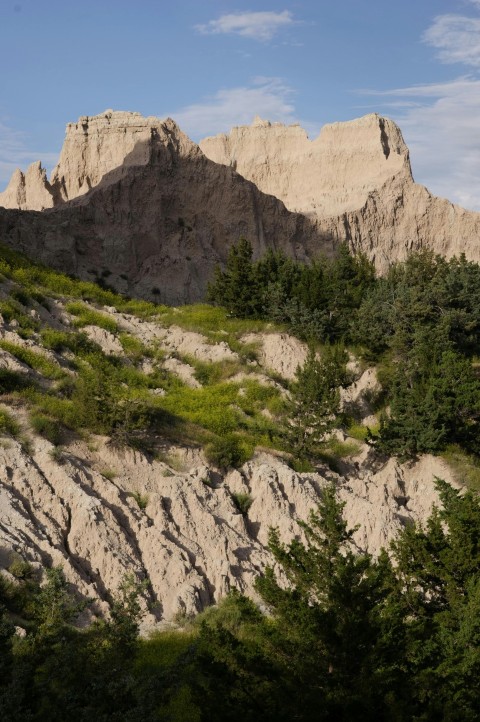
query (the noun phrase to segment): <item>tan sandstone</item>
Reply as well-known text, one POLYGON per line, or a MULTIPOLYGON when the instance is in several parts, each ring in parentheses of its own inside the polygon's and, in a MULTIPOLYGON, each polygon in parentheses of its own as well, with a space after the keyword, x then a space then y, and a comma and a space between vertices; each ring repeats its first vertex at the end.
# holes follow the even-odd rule
POLYGON ((316 139, 310 141, 303 128, 256 120, 252 125, 234 128, 230 133, 207 138, 200 143, 203 152, 214 161, 231 167, 253 182, 263 191, 283 200, 289 210, 300 212, 317 222, 319 229, 328 237, 348 242, 354 251, 363 251, 375 262, 378 269, 384 271, 393 260, 404 260, 410 250, 428 248, 447 257, 464 253, 471 260, 480 261, 480 214, 462 209, 446 200, 432 196, 426 188, 414 182, 411 171, 408 148, 405 144, 400 130, 393 121, 375 114, 370 114, 358 119, 324 126, 316 139))

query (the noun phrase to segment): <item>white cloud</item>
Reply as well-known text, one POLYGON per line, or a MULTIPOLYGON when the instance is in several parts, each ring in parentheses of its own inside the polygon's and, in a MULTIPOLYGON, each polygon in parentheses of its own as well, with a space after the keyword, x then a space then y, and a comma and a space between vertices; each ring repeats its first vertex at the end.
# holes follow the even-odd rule
POLYGON ((26 134, 11 128, 0 121, 0 192, 6 186, 14 170, 19 167, 24 170, 31 163, 37 160, 41 160, 43 164, 49 167, 54 165, 58 157, 56 153, 45 153, 29 150, 27 146, 27 139, 26 134))
POLYGON ((292 102, 293 89, 280 78, 273 78, 257 77, 250 85, 227 89, 222 89, 203 102, 190 105, 170 114, 184 131, 195 140, 222 132, 228 132, 232 126, 250 124, 254 116, 258 115, 271 121, 280 121, 286 123, 296 122, 295 108, 292 102))
MULTIPOLYGON (((471 75, 462 76, 450 81, 416 85, 384 91, 367 90, 360 93, 382 99, 381 105, 399 124, 410 149, 413 172, 417 181, 424 184, 435 194, 446 197, 468 208, 480 211, 480 176, 478 172, 480 165, 480 80, 477 70, 480 66, 480 18, 454 14, 444 14, 436 17, 423 36, 423 41, 438 51, 438 57, 443 63, 452 64, 460 63, 474 69, 471 75)), ((470 4, 480 10, 480 0, 469 0, 470 4)))
POLYGON ((295 23, 291 12, 286 10, 281 12, 270 11, 256 12, 233 13, 224 15, 215 20, 212 20, 205 24, 195 26, 196 30, 203 34, 235 34, 245 37, 261 41, 268 41, 281 29, 295 23))
MULTIPOLYGON (((424 42, 438 50, 438 58, 444 63, 460 63, 475 67, 480 67, 480 18, 475 18, 452 14, 437 16, 433 23, 423 35, 424 42)), ((480 1, 476 5, 480 8, 480 1)))
POLYGON ((412 168, 416 180, 425 185, 434 193, 470 209, 480 210, 480 177, 478 171, 480 164, 480 80, 473 77, 461 77, 453 81, 421 85, 382 91, 361 91, 379 98, 386 98, 381 105, 394 111, 389 113, 400 126, 411 153, 412 168))

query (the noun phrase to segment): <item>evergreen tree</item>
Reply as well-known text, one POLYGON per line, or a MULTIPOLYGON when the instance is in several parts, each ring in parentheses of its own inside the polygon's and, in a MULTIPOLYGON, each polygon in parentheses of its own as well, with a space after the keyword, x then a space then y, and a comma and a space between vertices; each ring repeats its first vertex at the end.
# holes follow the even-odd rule
POLYGON ((285 435, 289 445, 297 456, 301 458, 311 455, 321 445, 329 431, 333 428, 340 401, 339 386, 346 383, 347 377, 345 368, 346 354, 343 346, 325 347, 320 360, 317 356, 314 348, 310 347, 305 363, 297 369, 295 380, 291 386, 291 397, 285 412, 285 435))
POLYGON ((232 315, 240 317, 256 317, 261 311, 261 290, 258 285, 252 260, 253 250, 251 242, 242 237, 239 242, 231 247, 228 256, 225 271, 222 271, 217 265, 213 282, 208 286, 208 299, 226 308, 232 315))

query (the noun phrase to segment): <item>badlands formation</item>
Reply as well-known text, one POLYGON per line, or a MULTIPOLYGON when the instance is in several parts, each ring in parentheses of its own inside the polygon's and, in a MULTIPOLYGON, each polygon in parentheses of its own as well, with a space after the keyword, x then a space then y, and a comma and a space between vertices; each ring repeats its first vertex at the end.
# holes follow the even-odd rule
POLYGON ((304 129, 256 119, 252 125, 235 128, 229 134, 208 138, 196 146, 171 119, 145 118, 137 113, 107 111, 69 124, 60 158, 49 181, 39 162, 32 165, 25 174, 16 170, 7 189, 0 196, 0 234, 4 242, 45 263, 92 280, 100 269, 109 273, 109 283, 119 291, 152 299, 152 289, 156 289, 157 299, 166 302, 191 302, 202 298, 215 264, 225 262, 229 246, 243 235, 251 241, 257 256, 268 248, 280 249, 301 261, 322 253, 331 254, 340 242, 347 241, 353 251, 364 251, 383 272, 393 260, 403 260, 412 249, 428 248, 448 257, 464 253, 471 260, 480 261, 480 215, 433 196, 412 178, 408 151, 399 129, 391 120, 372 114, 356 120, 324 126, 317 139, 310 141, 304 129))
MULTIPOLYGON (((110 593, 115 594, 127 574, 151 581, 145 601, 144 627, 181 616, 194 614, 222 598, 233 587, 255 597, 253 581, 274 560, 267 548, 269 527, 277 526, 284 542, 303 534, 297 522, 305 519, 318 502, 324 487, 334 479, 350 526, 360 525, 355 535, 356 548, 377 553, 410 520, 425 520, 437 498, 432 479, 436 476, 454 482, 451 471, 442 459, 426 455, 410 465, 382 457, 366 445, 356 441, 336 473, 322 462, 315 472, 297 473, 280 453, 260 449, 238 470, 222 471, 208 463, 201 448, 162 439, 156 456, 126 447, 117 449, 107 437, 71 435, 57 448, 31 428, 26 407, 12 399, 9 408, 27 438, 0 438, 0 569, 6 570, 18 556, 38 566, 61 565, 67 578, 81 594, 95 599, 97 612, 106 612, 110 593), (238 494, 247 494, 252 502, 247 514, 241 512, 235 500, 238 494)), ((149 375, 157 363, 195 389, 200 385, 188 360, 193 358, 205 364, 223 361, 243 363, 225 341, 216 341, 176 325, 150 321, 104 306, 100 311, 118 326, 114 334, 92 323, 81 329, 108 354, 114 354, 130 365, 120 342, 121 334, 128 334, 164 360, 145 359, 136 367, 149 375)), ((241 385, 251 379, 278 385, 279 378, 291 379, 298 364, 306 358, 306 349, 296 338, 277 332, 244 336, 240 342, 258 345, 258 362, 243 364, 243 371, 230 381, 241 385)), ((20 360, 16 347, 38 354, 59 372, 71 373, 68 353, 47 350, 38 337, 22 338, 14 321, 0 320, 0 368, 12 371, 47 389, 52 382, 20 360)), ((35 301, 29 311, 43 327, 62 332, 71 330, 75 320, 65 299, 57 297, 40 304, 35 301)), ((375 369, 354 369, 358 381, 344 394, 344 403, 356 403, 366 418, 372 413, 367 400, 377 384, 375 369)), ((5 280, 0 286, 0 299, 7 299, 16 286, 5 280)), ((150 393, 166 393, 159 387, 150 393)))
POLYGON ((287 211, 282 202, 258 190, 256 186, 231 169, 210 161, 171 119, 144 118, 138 114, 108 111, 100 116, 80 118, 79 122, 68 125, 64 147, 50 181, 37 163, 24 174, 17 171, 0 199, 0 205, 10 210, 0 210, 0 236, 4 242, 49 265, 91 280, 103 270, 109 273, 109 283, 119 291, 167 302, 190 302, 202 298, 216 264, 225 260, 230 246, 242 235, 251 239, 258 254, 269 248, 281 249, 296 258, 305 259, 311 250, 321 244, 321 235, 305 216, 287 211))
MULTIPOLYGON (((311 142, 301 128, 260 121, 195 145, 173 121, 109 111, 69 125, 61 157, 49 180, 38 162, 24 174, 18 170, 0 199, 0 241, 44 263, 93 281, 101 277, 121 292, 167 302, 185 302, 202 298, 215 264, 226 260, 229 246, 243 235, 251 240, 257 255, 269 248, 280 249, 295 258, 307 260, 322 251, 332 253, 339 242, 347 240, 353 250, 363 250, 381 269, 413 248, 427 247, 449 256, 463 251, 470 259, 480 261, 480 214, 468 212, 432 195, 412 179, 407 148, 396 125, 376 115, 325 127, 318 138, 311 142)), ((269 527, 275 524, 285 542, 302 533, 297 521, 307 517, 329 479, 336 481, 349 524, 360 526, 354 538, 358 548, 377 553, 408 520, 425 520, 437 498, 432 479, 437 476, 453 481, 451 472, 442 459, 426 455, 410 465, 382 457, 360 442, 335 473, 326 464, 309 473, 296 473, 282 456, 260 449, 241 469, 224 473, 208 464, 201 448, 165 442, 162 452, 154 456, 132 449, 115 449, 105 437, 68 438, 60 452, 30 428, 28 444, 12 438, 0 444, 0 568, 8 568, 15 553, 38 565, 62 565, 67 577, 81 593, 96 598, 101 611, 107 609, 109 593, 115 592, 128 572, 149 579, 147 624, 197 612, 221 598, 232 586, 252 595, 254 578, 273 560, 266 546, 269 527), (236 494, 248 494, 252 502, 246 514, 235 503, 236 494)), ((240 363, 236 350, 178 325, 144 320, 109 308, 100 309, 116 322, 116 334, 92 324, 83 330, 107 352, 122 356, 121 332, 162 353, 165 372, 180 377, 186 386, 201 386, 188 357, 207 363, 226 359, 240 363)), ((244 368, 235 383, 252 374, 261 383, 275 384, 291 377, 306 355, 305 347, 284 333, 243 338, 258 345, 257 366, 244 368)), ((0 339, 45 355, 50 363, 68 371, 68 358, 41 345, 40 336, 24 339, 14 322, 0 319, 0 339)), ((27 309, 42 324, 64 332, 75 322, 61 296, 27 309)), ((368 397, 376 383, 375 369, 357 370, 357 379, 344 401, 357 404, 369 418, 368 397)), ((0 354, 0 365, 46 386, 50 383, 4 348, 0 354)), ((20 426, 29 429, 25 408, 12 404, 11 410, 20 426)), ((1 281, 0 296, 10 295, 9 282, 1 281)), ((152 371, 146 357, 144 374, 152 371)))
POLYGON ((223 134, 203 140, 199 145, 207 157, 232 168, 256 184, 259 189, 282 200, 290 211, 306 214, 326 236, 348 242, 353 251, 362 251, 374 261, 378 270, 385 271, 393 260, 403 260, 410 251, 426 247, 448 258, 464 253, 469 260, 480 261, 480 214, 468 211, 443 199, 433 196, 425 187, 415 183, 412 175, 408 151, 399 128, 393 121, 375 114, 370 114, 356 120, 325 125, 316 140, 310 141, 305 131, 297 125, 285 126, 256 118, 252 125, 233 128, 228 135, 223 134))

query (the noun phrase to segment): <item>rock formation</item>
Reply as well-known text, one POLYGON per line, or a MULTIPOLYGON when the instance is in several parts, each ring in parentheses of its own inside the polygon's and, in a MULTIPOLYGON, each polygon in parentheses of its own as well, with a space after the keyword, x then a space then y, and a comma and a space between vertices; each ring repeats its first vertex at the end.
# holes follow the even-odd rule
POLYGON ((472 260, 480 261, 480 215, 435 197, 412 179, 408 150, 398 127, 391 120, 372 114, 353 121, 325 125, 317 139, 310 141, 304 129, 256 119, 252 126, 243 126, 195 145, 170 119, 144 118, 137 113, 107 111, 99 116, 82 118, 68 125, 62 153, 49 182, 39 162, 30 167, 25 175, 17 170, 7 190, 0 195, 0 204, 9 210, 0 210, 0 239, 37 259, 89 279, 100 269, 109 275, 109 283, 121 291, 151 298, 171 303, 200 300, 216 263, 225 261, 229 246, 243 235, 251 240, 257 255, 269 248, 281 249, 297 259, 309 259, 321 252, 332 253, 339 242, 347 241, 353 250, 365 252, 381 271, 413 249, 429 248, 448 257, 462 253, 472 260), (36 210, 44 211, 40 214, 25 213, 36 210))
MULTIPOLYGON (((282 202, 260 191, 233 170, 210 161, 172 120, 145 119, 137 114, 107 112, 99 117, 85 118, 68 126, 65 144, 49 184, 44 178, 44 191, 52 194, 55 202, 53 209, 38 214, 8 210, 0 212, 0 239, 51 266, 91 279, 102 270, 109 274, 109 283, 121 291, 168 302, 186 302, 201 299, 216 263, 224 261, 230 245, 243 235, 251 239, 257 255, 270 247, 282 249, 290 255, 305 259, 314 247, 333 247, 304 215, 288 212, 282 202)), ((7 198, 0 199, 5 205, 15 205, 11 191, 7 198)))
POLYGON ((409 251, 425 247, 448 257, 464 252, 470 260, 480 261, 480 214, 467 211, 445 200, 432 196, 426 188, 413 182, 408 151, 399 128, 389 119, 371 114, 356 120, 324 126, 317 139, 310 141, 305 131, 297 125, 289 126, 256 119, 252 125, 234 128, 227 136, 223 134, 203 140, 199 146, 209 158, 232 168, 256 184, 259 189, 282 200, 289 210, 302 213, 317 222, 319 228, 328 236, 348 241, 353 250, 366 252, 382 272, 393 260, 403 260, 409 251))
POLYGON ((40 160, 30 165, 25 174, 21 170, 17 169, 14 173, 5 191, 0 194, 0 206, 7 208, 17 208, 23 210, 36 210, 41 211, 47 208, 53 207, 54 201, 51 187, 47 179, 45 170, 41 165, 40 160))

